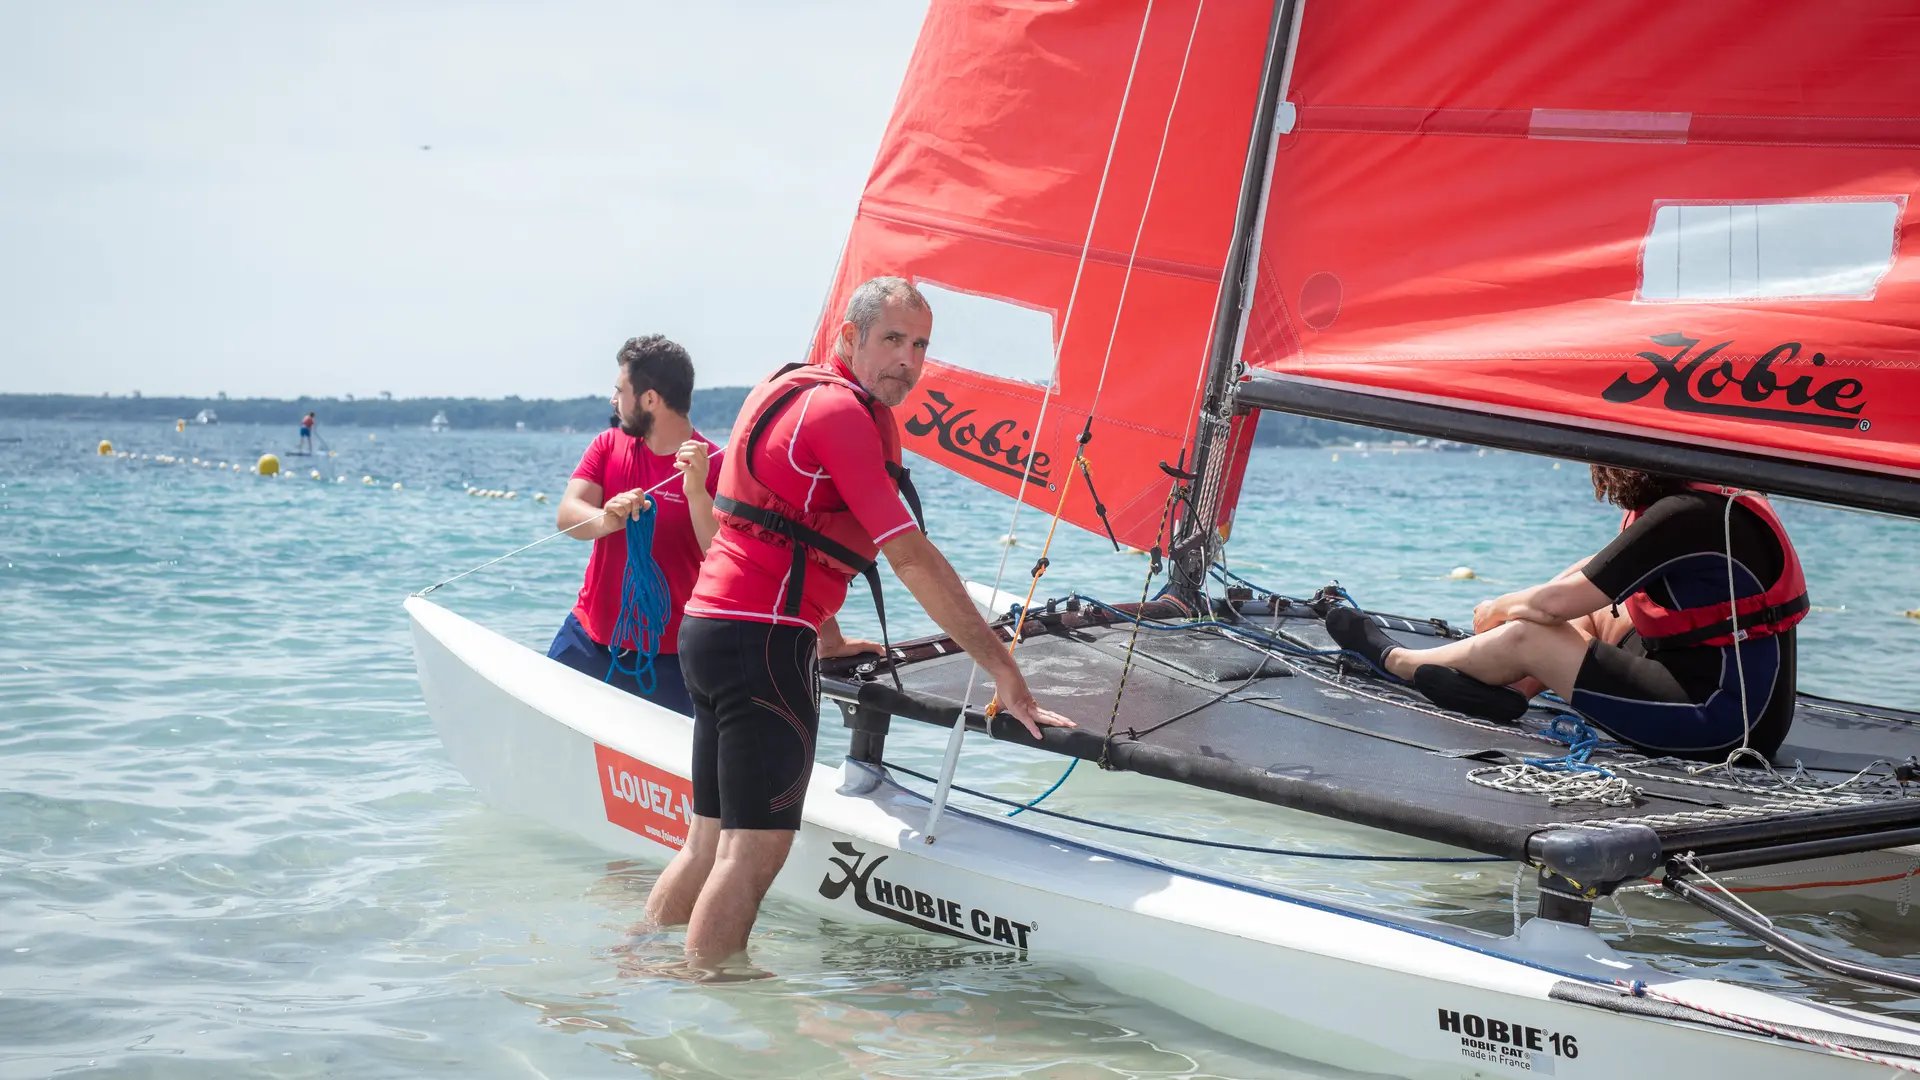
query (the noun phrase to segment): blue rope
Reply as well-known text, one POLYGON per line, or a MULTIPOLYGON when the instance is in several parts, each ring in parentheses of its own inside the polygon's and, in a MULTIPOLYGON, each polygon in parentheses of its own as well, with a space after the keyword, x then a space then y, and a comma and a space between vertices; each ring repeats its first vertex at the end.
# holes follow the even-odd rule
POLYGON ((1610 777, 1614 775, 1612 771, 1589 762, 1592 751, 1604 749, 1631 749, 1624 744, 1603 740, 1600 734, 1588 725, 1583 717, 1571 714, 1560 714, 1546 727, 1539 730, 1537 734, 1568 744, 1569 750, 1566 755, 1556 758, 1524 758, 1524 763, 1551 772, 1588 772, 1610 777))
POLYGON ((1069 764, 1067 768, 1055 782, 1045 791, 1031 801, 1008 812, 1003 816, 1013 817, 1035 807, 1062 786, 1071 774, 1080 759, 1074 758, 1069 764))
POLYGON ((671 616, 671 603, 668 585, 651 554, 656 514, 650 499, 648 508, 636 518, 626 521, 627 557, 623 576, 619 616, 609 643, 611 658, 605 681, 612 682, 616 672, 634 677, 643 694, 652 694, 656 686, 655 659, 660 649, 662 635, 671 616), (622 667, 620 654, 623 650, 633 652, 632 668, 622 667))

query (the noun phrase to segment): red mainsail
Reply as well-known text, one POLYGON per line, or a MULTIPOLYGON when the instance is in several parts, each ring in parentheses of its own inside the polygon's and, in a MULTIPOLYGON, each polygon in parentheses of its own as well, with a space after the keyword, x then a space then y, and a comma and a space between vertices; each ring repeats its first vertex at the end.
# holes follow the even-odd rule
MULTIPOLYGON (((1175 461, 1192 437, 1196 398, 1246 161, 1273 5, 1193 0, 987 3, 933 0, 847 243, 815 346, 824 349, 851 288, 874 275, 904 275, 934 294, 935 322, 927 373, 899 414, 910 450, 1051 513, 1075 457, 1075 441, 1092 415, 1091 472, 1121 543, 1152 546, 1169 483, 1158 463, 1175 461), (966 357, 953 343, 967 311, 1026 316, 1041 360, 1009 368, 992 333, 977 334, 966 357)), ((1076 477, 1063 517, 1085 528, 1103 532, 1083 478, 1076 477)))
POLYGON ((1285 99, 1298 109, 1292 129, 1277 139, 1243 360, 1296 383, 1890 477, 1920 477, 1920 277, 1909 210, 1920 185, 1920 7, 1908 0, 1836 0, 1820 4, 1735 0, 1696 4, 1641 0, 1578 5, 1451 0, 1307 2, 1285 99))

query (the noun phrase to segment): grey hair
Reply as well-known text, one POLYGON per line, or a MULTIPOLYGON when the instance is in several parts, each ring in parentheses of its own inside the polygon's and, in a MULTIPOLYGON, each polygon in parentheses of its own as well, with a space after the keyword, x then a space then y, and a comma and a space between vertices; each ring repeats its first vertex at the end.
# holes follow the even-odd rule
POLYGON ((858 329, 858 343, 865 345, 871 329, 890 301, 899 303, 913 311, 930 311, 930 305, 918 289, 904 278, 893 276, 882 276, 867 280, 855 289, 845 309, 845 321, 854 323, 858 329))

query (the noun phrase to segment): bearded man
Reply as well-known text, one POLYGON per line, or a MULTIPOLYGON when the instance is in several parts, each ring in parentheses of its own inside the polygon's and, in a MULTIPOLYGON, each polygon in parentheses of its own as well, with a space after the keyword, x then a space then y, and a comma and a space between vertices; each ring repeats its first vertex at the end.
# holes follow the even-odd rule
POLYGON ((694 382, 694 367, 686 349, 658 334, 628 340, 618 353, 611 426, 592 441, 574 471, 558 507, 557 526, 594 543, 577 602, 550 646, 548 657, 686 716, 694 714, 677 655, 682 611, 692 591, 706 549, 718 529, 712 505, 717 479, 709 470, 709 457, 719 449, 695 430, 688 419, 694 382), (646 669, 640 663, 615 664, 616 655, 642 643, 612 640, 620 614, 628 557, 625 527, 652 508, 655 514, 650 554, 668 588, 670 616, 663 627, 649 629, 658 636, 649 685, 634 673, 646 669))

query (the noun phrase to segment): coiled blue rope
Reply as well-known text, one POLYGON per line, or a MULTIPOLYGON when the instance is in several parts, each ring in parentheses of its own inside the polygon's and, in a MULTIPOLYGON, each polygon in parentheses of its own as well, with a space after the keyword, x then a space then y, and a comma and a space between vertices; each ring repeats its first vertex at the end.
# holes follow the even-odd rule
POLYGON ((617 673, 633 677, 643 694, 651 694, 656 687, 655 659, 660 650, 661 639, 671 615, 671 603, 668 585, 652 553, 656 509, 650 499, 647 510, 626 522, 627 556, 623 576, 619 616, 609 643, 611 658, 605 681, 612 682, 617 673), (633 656, 631 669, 621 666, 621 651, 630 651, 633 656))
POLYGON ((1525 764, 1553 772, 1588 772, 1610 777, 1615 775, 1612 771, 1589 761, 1591 753, 1598 750, 1632 749, 1624 744, 1605 740, 1599 732, 1588 726, 1584 718, 1573 714, 1560 714, 1546 727, 1538 730, 1538 734, 1567 744, 1570 752, 1559 758, 1524 758, 1525 764))

